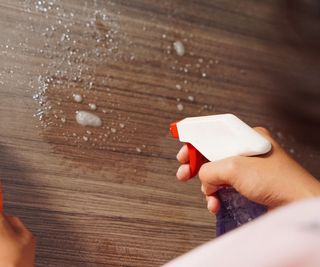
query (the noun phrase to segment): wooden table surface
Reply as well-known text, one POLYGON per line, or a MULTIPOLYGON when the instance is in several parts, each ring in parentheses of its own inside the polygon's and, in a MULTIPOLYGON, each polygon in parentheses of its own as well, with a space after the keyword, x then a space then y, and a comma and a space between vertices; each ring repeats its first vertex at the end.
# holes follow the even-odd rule
POLYGON ((215 237, 214 217, 207 212, 197 179, 182 184, 174 178, 178 165, 174 156, 181 145, 168 134, 168 124, 184 117, 230 112, 236 114, 253 126, 262 125, 270 128, 284 146, 299 160, 318 176, 316 160, 320 154, 294 141, 289 133, 284 133, 271 110, 269 100, 278 97, 280 89, 274 76, 289 75, 300 75, 296 68, 298 64, 297 52, 282 40, 284 20, 278 1, 163 0, 67 1, 0 0, 0 126, 0 174, 2 178, 6 212, 20 216, 37 238, 37 266, 138 266, 157 266, 215 237), (100 116, 104 127, 91 129, 77 125, 74 113, 79 110, 89 110, 88 103, 97 104, 97 110, 91 112, 100 116), (178 56, 171 46, 179 39, 185 45, 185 56, 178 56), (74 103, 73 93, 80 93, 84 98, 82 103, 74 103))

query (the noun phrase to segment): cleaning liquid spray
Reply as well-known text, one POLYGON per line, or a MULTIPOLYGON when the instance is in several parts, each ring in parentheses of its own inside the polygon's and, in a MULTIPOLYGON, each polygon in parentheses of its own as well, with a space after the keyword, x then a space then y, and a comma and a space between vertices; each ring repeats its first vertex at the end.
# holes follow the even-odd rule
MULTIPOLYGON (((189 156, 189 164, 191 177, 196 176, 203 162, 204 158, 210 161, 215 161, 234 156, 250 156, 261 155, 269 152, 272 147, 271 143, 245 123, 235 116, 231 114, 216 115, 187 118, 171 124, 170 129, 172 136, 187 144, 189 156)), ((267 208, 264 206, 251 201, 237 192, 234 188, 225 186, 218 191, 217 195, 221 203, 221 207, 217 217, 216 235, 218 236, 250 221, 266 212, 267 208)))

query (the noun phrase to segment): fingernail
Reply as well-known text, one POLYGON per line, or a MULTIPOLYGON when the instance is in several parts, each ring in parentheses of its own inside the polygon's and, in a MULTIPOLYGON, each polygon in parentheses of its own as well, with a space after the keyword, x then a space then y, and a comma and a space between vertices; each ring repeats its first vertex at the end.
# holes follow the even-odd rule
POLYGON ((201 190, 203 194, 205 194, 205 190, 203 184, 201 186, 201 190))
POLYGON ((190 170, 189 165, 185 164, 184 164, 179 167, 176 175, 179 180, 186 180, 190 178, 190 170))

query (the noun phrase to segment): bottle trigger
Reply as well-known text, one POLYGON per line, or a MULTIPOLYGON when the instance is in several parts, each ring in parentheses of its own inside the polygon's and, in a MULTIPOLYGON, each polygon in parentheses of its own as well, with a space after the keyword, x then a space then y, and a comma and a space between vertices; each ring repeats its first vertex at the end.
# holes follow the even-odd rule
POLYGON ((188 150, 189 160, 190 176, 193 177, 198 174, 200 168, 203 162, 202 158, 204 157, 202 155, 192 144, 188 143, 187 144, 188 150))

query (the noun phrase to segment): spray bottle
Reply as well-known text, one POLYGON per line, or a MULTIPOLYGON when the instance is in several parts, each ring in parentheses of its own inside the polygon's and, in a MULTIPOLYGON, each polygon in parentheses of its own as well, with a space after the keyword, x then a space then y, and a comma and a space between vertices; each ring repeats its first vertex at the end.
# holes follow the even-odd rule
MULTIPOLYGON (((170 124, 170 130, 172 136, 187 144, 189 156, 189 164, 191 177, 196 176, 204 160, 213 161, 235 156, 253 156, 268 153, 271 149, 271 143, 245 123, 235 116, 231 114, 216 115, 197 117, 192 117, 170 124)), ((218 236, 250 221, 266 212, 266 207, 251 201, 241 195, 234 189, 226 186, 218 191, 217 195, 221 203, 221 207, 217 217, 216 235, 218 236)))

